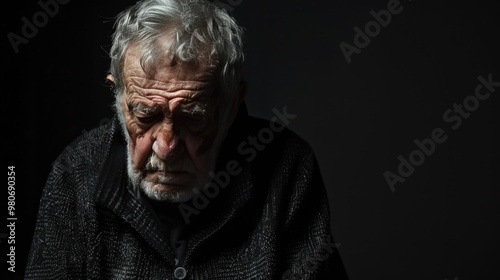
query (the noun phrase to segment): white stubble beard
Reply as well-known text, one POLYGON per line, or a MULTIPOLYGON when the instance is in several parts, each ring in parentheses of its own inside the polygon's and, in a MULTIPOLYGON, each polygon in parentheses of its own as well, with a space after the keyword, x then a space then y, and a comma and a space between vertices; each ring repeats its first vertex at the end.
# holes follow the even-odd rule
MULTIPOLYGON (((210 160, 208 166, 208 170, 196 174, 196 180, 191 186, 175 191, 163 191, 159 188, 155 187, 155 183, 144 179, 142 173, 134 168, 130 146, 130 137, 126 137, 127 141, 127 171, 133 187, 137 195, 140 195, 139 190, 150 199, 161 201, 166 201, 174 203, 180 203, 185 202, 191 199, 196 195, 195 190, 202 191, 205 186, 210 183, 212 179, 209 174, 215 169, 219 150, 225 135, 224 133, 219 133, 215 140, 212 148, 206 153, 211 153, 207 156, 210 160)), ((150 164, 162 170, 166 170, 164 164, 159 158, 153 158, 150 156, 146 164, 150 164)), ((162 179, 160 176, 160 182, 162 179)))

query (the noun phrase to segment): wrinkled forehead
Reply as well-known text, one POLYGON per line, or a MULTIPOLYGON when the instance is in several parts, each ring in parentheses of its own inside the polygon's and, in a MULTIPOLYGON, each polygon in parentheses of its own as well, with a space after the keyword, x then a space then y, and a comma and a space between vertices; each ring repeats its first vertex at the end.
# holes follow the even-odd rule
POLYGON ((134 77, 152 80, 162 82, 169 82, 188 81, 193 80, 207 82, 214 82, 217 65, 208 55, 208 50, 201 49, 200 59, 195 59, 191 61, 182 61, 174 55, 172 46, 173 42, 173 35, 168 34, 155 40, 155 46, 144 46, 138 43, 131 44, 127 49, 124 60, 123 71, 125 79, 134 77))

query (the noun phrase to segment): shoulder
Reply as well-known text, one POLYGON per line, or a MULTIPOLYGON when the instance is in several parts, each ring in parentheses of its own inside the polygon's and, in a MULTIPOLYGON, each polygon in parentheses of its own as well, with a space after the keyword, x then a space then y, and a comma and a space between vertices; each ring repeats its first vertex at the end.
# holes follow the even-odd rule
POLYGON ((328 199, 325 186, 316 156, 312 147, 307 141, 296 132, 288 127, 288 124, 277 119, 265 119, 253 117, 248 117, 249 134, 238 147, 239 154, 243 156, 247 166, 250 171, 252 184, 269 198, 267 201, 274 206, 281 205, 280 210, 284 228, 289 228, 293 221, 299 221, 301 215, 305 217, 315 215, 314 211, 327 213, 328 199))
POLYGON ((56 159, 53 166, 60 165, 68 167, 73 172, 90 165, 94 166, 103 160, 110 145, 116 129, 112 119, 111 121, 83 133, 69 143, 56 159))
POLYGON ((122 137, 121 130, 117 129, 117 125, 114 117, 112 120, 102 125, 80 135, 68 144, 62 152, 58 156, 52 164, 52 167, 47 179, 44 190, 45 193, 57 193, 63 196, 71 196, 90 195, 92 185, 98 178, 101 169, 108 156, 114 137, 122 137))
POLYGON ((249 131, 247 137, 242 139, 237 151, 241 154, 255 154, 260 153, 266 161, 284 160, 290 164, 293 162, 299 161, 304 163, 309 160, 314 160, 315 156, 312 146, 300 135, 289 127, 290 122, 283 120, 276 116, 266 119, 252 116, 248 116, 248 123, 249 131))

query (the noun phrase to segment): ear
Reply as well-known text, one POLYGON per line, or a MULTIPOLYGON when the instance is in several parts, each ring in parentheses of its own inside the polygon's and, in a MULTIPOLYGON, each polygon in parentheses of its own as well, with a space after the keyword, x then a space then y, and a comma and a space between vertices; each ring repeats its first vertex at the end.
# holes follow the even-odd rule
POLYGON ((239 86, 238 91, 232 102, 230 112, 229 110, 228 120, 229 120, 231 124, 236 116, 236 115, 241 104, 246 96, 247 90, 247 82, 245 81, 241 81, 239 86))
POLYGON ((115 85, 115 80, 113 75, 112 74, 108 74, 105 79, 105 84, 112 87, 115 85))

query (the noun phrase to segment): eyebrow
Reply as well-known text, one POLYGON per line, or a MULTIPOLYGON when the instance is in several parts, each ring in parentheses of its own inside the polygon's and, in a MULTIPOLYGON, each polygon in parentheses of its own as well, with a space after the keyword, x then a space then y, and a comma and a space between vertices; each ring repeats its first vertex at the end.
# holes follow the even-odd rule
MULTIPOLYGON (((192 100, 189 102, 180 104, 179 109, 180 111, 191 114, 195 114, 199 113, 204 114, 207 112, 208 102, 205 98, 201 98, 196 100, 192 100)), ((127 106, 129 112, 133 114, 137 112, 148 115, 156 113, 162 111, 161 106, 155 106, 151 107, 140 103, 134 105, 129 103, 127 106)))
POLYGON ((181 110, 184 112, 191 114, 194 114, 199 113, 204 114, 207 112, 208 102, 205 100, 198 100, 190 104, 181 104, 180 109, 181 110))
POLYGON ((130 113, 140 112, 146 114, 153 114, 157 112, 161 111, 161 107, 157 106, 150 107, 146 105, 140 103, 133 105, 129 103, 128 105, 127 103, 127 107, 130 113))

